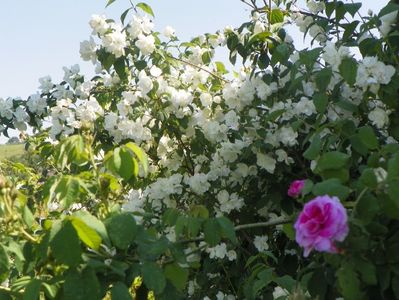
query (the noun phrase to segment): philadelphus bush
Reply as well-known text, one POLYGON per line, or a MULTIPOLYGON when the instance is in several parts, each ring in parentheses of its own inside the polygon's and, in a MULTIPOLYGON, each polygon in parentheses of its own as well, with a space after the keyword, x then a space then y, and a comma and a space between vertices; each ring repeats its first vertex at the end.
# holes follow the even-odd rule
POLYGON ((229 27, 182 43, 170 25, 161 33, 154 30, 154 12, 147 4, 139 3, 124 11, 119 22, 94 14, 89 22, 93 34, 80 47, 81 57, 95 66, 96 74, 91 80, 80 74, 78 65, 65 69, 62 83, 54 84, 50 77, 41 78, 39 91, 26 99, 0 99, 1 130, 5 136, 9 127, 23 131, 32 128, 35 134, 27 139, 28 156, 21 162, 2 162, 0 214, 1 229, 0 244, 0 294, 2 299, 210 299, 399 299, 399 91, 398 86, 399 46, 398 5, 390 2, 379 12, 360 17, 361 2, 307 0, 302 8, 294 1, 258 1, 242 1, 251 8, 251 19, 238 27, 229 27), (297 50, 287 30, 294 25, 312 45, 308 48, 297 50), (213 57, 219 48, 225 49, 235 72, 213 57))

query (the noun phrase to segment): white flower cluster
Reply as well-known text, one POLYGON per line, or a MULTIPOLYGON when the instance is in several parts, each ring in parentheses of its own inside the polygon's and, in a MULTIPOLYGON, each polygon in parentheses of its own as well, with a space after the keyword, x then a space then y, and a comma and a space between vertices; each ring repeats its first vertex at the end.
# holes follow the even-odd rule
POLYGON ((381 84, 388 84, 391 80, 396 71, 394 67, 389 65, 384 64, 383 62, 379 61, 377 57, 373 57, 367 56, 360 62, 358 67, 356 79, 356 84, 360 87, 365 91, 368 89, 375 94, 377 94, 381 84))
POLYGON ((223 259, 226 257, 229 261, 233 261, 237 259, 237 255, 235 251, 233 250, 227 250, 227 245, 224 243, 220 243, 222 244, 219 244, 214 247, 208 247, 206 250, 207 253, 209 253, 209 257, 212 259, 223 259))

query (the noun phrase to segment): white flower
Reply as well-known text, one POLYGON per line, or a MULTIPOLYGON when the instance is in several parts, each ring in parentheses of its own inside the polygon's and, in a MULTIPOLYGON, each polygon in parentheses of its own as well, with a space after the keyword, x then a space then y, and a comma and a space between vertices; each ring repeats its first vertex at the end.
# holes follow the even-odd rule
POLYGON ((262 235, 264 236, 255 236, 254 242, 254 246, 256 247, 259 252, 261 252, 265 251, 269 249, 269 246, 267 242, 268 240, 268 236, 262 235))
POLYGON ((389 122, 389 119, 387 111, 378 107, 375 108, 375 109, 371 111, 368 115, 369 120, 373 123, 372 124, 381 129, 382 128, 389 122))
POLYGON ((289 292, 285 289, 282 288, 278 286, 274 288, 273 295, 273 299, 277 299, 281 297, 285 297, 289 295, 289 292))
POLYGON ((47 93, 53 88, 54 84, 53 84, 50 76, 46 76, 46 77, 39 78, 39 82, 40 84, 39 88, 42 92, 43 93, 47 93))
POLYGON ((273 174, 276 166, 276 160, 270 156, 269 155, 258 152, 257 155, 257 165, 264 169, 268 172, 272 174, 273 174))
POLYGON ((208 93, 202 93, 200 96, 200 100, 202 105, 205 107, 207 107, 211 105, 212 103, 212 96, 208 93))
POLYGON ((260 21, 259 20, 255 22, 254 29, 254 34, 257 34, 265 31, 266 27, 265 28, 265 24, 264 24, 260 21))
POLYGON ((209 254, 210 259, 217 258, 223 259, 227 254, 227 248, 225 243, 220 243, 222 244, 217 245, 214 247, 207 248, 206 250, 209 254))
POLYGON ((314 101, 312 101, 305 97, 301 97, 300 101, 294 104, 294 110, 295 114, 299 115, 302 114, 309 116, 310 116, 316 113, 316 108, 313 102, 314 101))
POLYGON ((144 95, 151 91, 153 87, 153 83, 150 77, 148 77, 144 70, 140 71, 138 78, 139 77, 138 85, 144 95))
POLYGON ((35 113, 38 115, 42 115, 45 111, 47 107, 47 103, 45 99, 40 97, 40 94, 34 94, 29 97, 29 99, 26 104, 30 112, 35 113))
POLYGON ((109 28, 109 26, 107 22, 106 21, 106 17, 102 15, 103 16, 96 15, 92 15, 91 19, 89 23, 89 24, 93 30, 93 34, 98 34, 103 35, 109 28))
POLYGON ((277 133, 278 139, 283 145, 289 146, 293 146, 298 143, 297 142, 296 138, 298 137, 298 133, 294 131, 291 127, 283 127, 279 129, 277 133))
POLYGON ((127 47, 126 34, 119 29, 121 28, 118 28, 112 32, 105 35, 102 39, 103 44, 107 51, 115 55, 116 58, 120 57, 124 55, 124 48, 127 47))
POLYGON ((83 60, 88 61, 92 61, 93 64, 95 64, 97 59, 96 53, 97 47, 97 45, 92 37, 90 37, 90 40, 86 40, 80 43, 80 55, 83 60))
POLYGON ((208 181, 207 175, 203 173, 197 173, 188 178, 184 181, 188 184, 193 192, 199 195, 202 195, 209 190, 210 187, 210 183, 208 181))
POLYGON ((386 180, 388 174, 386 170, 381 167, 374 169, 374 173, 377 179, 377 182, 380 183, 384 181, 385 181, 385 178, 386 180))
POLYGON ((138 39, 135 43, 135 44, 140 50, 143 55, 147 55, 152 53, 155 49, 155 40, 153 36, 151 35, 146 36, 142 34, 141 33, 138 37, 138 39))
POLYGON ((171 38, 175 36, 175 30, 170 26, 166 26, 163 32, 164 36, 170 39, 171 38))

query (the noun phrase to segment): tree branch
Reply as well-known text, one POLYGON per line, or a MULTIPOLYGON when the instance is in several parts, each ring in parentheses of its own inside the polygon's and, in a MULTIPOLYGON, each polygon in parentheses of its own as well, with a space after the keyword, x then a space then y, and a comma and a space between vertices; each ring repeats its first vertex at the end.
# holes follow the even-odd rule
MULTIPOLYGON (((240 225, 235 226, 234 230, 236 231, 254 228, 263 227, 268 227, 280 225, 285 224, 292 222, 292 218, 286 217, 283 217, 265 222, 253 223, 246 224, 240 225)), ((184 240, 179 241, 179 243, 184 244, 194 242, 199 242, 204 240, 204 237, 198 237, 196 238, 184 240)))

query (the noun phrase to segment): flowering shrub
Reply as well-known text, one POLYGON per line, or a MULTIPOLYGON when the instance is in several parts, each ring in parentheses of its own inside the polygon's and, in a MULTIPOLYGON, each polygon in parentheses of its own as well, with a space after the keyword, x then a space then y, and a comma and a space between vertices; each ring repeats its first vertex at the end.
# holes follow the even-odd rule
POLYGON ((2 161, 1 195, 0 208, 0 263, 1 297, 35 299, 188 299, 336 299, 399 299, 399 208, 398 195, 399 181, 398 56, 399 46, 398 5, 389 2, 378 14, 359 16, 360 3, 336 1, 306 1, 306 7, 300 9, 294 1, 274 1, 273 5, 252 1, 242 1, 251 7, 251 19, 237 28, 228 27, 215 33, 201 35, 187 42, 180 42, 173 28, 167 27, 162 34, 154 31, 154 13, 148 5, 139 2, 122 13, 120 23, 95 14, 89 22, 93 36, 81 43, 80 56, 95 65, 97 74, 90 80, 80 73, 78 67, 65 68, 64 80, 57 85, 48 77, 40 79, 39 91, 26 99, 0 99, 0 118, 4 135, 10 127, 25 131, 29 126, 36 133, 25 142, 31 157, 25 164, 2 161), (311 47, 299 51, 285 28, 292 23, 311 40, 311 47), (213 58, 217 48, 227 48, 235 72, 213 58))

